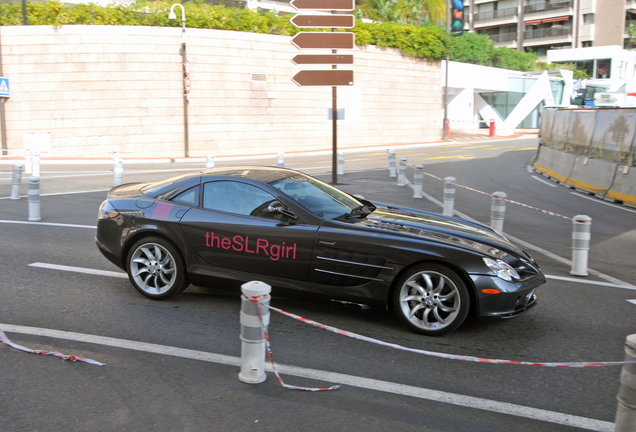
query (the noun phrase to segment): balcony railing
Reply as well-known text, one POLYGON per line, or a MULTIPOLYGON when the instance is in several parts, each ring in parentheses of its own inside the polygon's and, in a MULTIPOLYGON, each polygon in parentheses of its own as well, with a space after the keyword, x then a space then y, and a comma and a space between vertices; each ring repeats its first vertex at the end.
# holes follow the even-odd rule
POLYGON ((507 8, 505 9, 497 10, 485 12, 482 12, 474 14, 474 22, 496 19, 500 18, 513 17, 517 15, 517 8, 507 8))
POLYGON ((496 43, 500 43, 513 41, 517 39, 517 32, 509 32, 507 33, 495 34, 487 35, 496 43))
POLYGON ((549 11, 564 10, 572 8, 572 1, 570 0, 569 1, 549 2, 527 5, 524 8, 525 13, 528 14, 549 11))
POLYGON ((571 35, 572 31, 571 27, 564 27, 560 28, 553 28, 530 30, 525 30, 525 39, 534 39, 555 37, 571 35))

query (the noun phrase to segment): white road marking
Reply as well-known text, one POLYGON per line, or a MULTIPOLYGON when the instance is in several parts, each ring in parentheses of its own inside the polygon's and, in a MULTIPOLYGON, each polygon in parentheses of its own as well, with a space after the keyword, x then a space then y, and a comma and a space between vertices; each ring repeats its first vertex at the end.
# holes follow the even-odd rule
POLYGON ((534 175, 533 174, 532 178, 549 186, 555 188, 559 186, 550 181, 544 179, 538 176, 534 175))
POLYGON ((629 302, 636 305, 636 299, 632 300, 626 300, 629 302))
POLYGON ((37 262, 27 265, 30 267, 35 267, 56 270, 72 272, 94 275, 110 277, 123 278, 128 278, 127 274, 122 272, 108 271, 86 268, 69 266, 37 262))
POLYGON ((42 222, 19 221, 9 220, 0 220, 0 223, 11 224, 19 224, 32 225, 49 226, 64 227, 79 228, 92 229, 96 229, 96 226, 81 225, 73 224, 54 223, 42 222))
MULTIPOLYGON (((519 405, 412 386, 350 375, 292 366, 277 363, 277 369, 283 374, 345 385, 369 390, 401 395, 474 409, 516 416, 544 422, 564 425, 599 432, 613 432, 614 424, 609 422, 519 405)), ((144 352, 166 355, 227 365, 240 368, 241 359, 236 357, 149 343, 49 329, 5 324, 0 324, 3 331, 89 343, 144 352)), ((266 362, 265 369, 269 372, 273 372, 271 364, 266 362)))
POLYGON ((601 204, 615 208, 621 210, 633 213, 636 213, 636 210, 633 210, 620 205, 615 204, 603 201, 602 199, 597 198, 580 194, 580 193, 575 192, 571 192, 572 195, 592 201, 601 204))
POLYGON ((553 275, 545 275, 547 279, 561 280, 562 281, 579 283, 584 284, 604 286, 614 288, 620 288, 634 290, 636 289, 636 287, 604 282, 598 281, 593 281, 580 278, 575 278, 565 277, 553 275))
MULTIPOLYGON (((61 192, 44 194, 40 194, 41 197, 46 196, 55 196, 59 195, 76 194, 88 193, 103 192, 107 192, 111 189, 97 189, 99 190, 79 191, 61 192)), ((10 197, 0 197, 0 200, 6 199, 10 199, 10 197)), ((28 195, 23 195, 19 197, 22 198, 28 198, 28 195)))
MULTIPOLYGON (((571 267, 572 262, 551 252, 527 242, 508 234, 504 234, 508 239, 527 249, 540 253, 545 256, 571 267)), ((588 273, 594 276, 598 277, 622 288, 636 290, 636 286, 630 284, 621 280, 592 269, 588 268, 588 273)), ((432 202, 443 208, 443 203, 422 190, 423 196, 432 202)), ((455 214, 464 219, 474 222, 482 223, 461 212, 454 210, 454 214, 455 214)), ((407 185, 412 188, 414 187, 407 178, 407 185)))

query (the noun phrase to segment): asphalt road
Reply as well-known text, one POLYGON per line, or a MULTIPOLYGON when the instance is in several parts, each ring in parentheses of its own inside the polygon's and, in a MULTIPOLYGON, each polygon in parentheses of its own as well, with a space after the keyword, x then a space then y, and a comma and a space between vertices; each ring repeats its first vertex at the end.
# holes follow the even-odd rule
MULTIPOLYGON (((238 381, 240 296, 222 290, 191 287, 175 299, 159 302, 140 297, 120 271, 100 256, 94 243, 96 211, 112 181, 111 164, 100 164, 43 164, 42 169, 42 222, 49 225, 27 224, 27 199, 11 200, 10 165, 0 165, 0 245, 0 326, 14 342, 28 347, 84 356, 108 364, 102 367, 27 354, 0 344, 0 431, 77 430, 110 431, 322 430, 527 431, 613 430, 620 367, 558 368, 465 362, 414 354, 346 338, 273 313, 270 326, 273 353, 286 384, 315 387, 343 383, 342 389, 329 392, 301 392, 283 389, 270 371, 264 384, 250 385, 238 381), (95 270, 95 275, 42 267, 49 264, 95 270)), ((524 242, 550 279, 539 291, 539 305, 529 313, 509 321, 469 322, 443 338, 428 338, 409 332, 395 317, 383 311, 332 302, 307 302, 275 298, 271 304, 306 318, 396 344, 441 353, 536 362, 622 361, 624 337, 635 332, 636 271, 632 256, 636 225, 635 210, 602 202, 554 184, 527 170, 537 140, 522 140, 473 142, 446 146, 397 148, 398 157, 407 156, 409 165, 424 164, 426 172, 437 177, 455 176, 458 183, 483 192, 506 191, 507 198, 570 217, 583 213, 593 218, 589 266, 595 273, 583 279, 569 276, 571 221, 508 203, 504 232, 524 242)), ((347 154, 347 173, 337 178, 341 188, 373 200, 441 212, 443 181, 425 175, 424 190, 429 198, 415 199, 411 187, 398 187, 388 174, 385 148, 347 154)), ((159 163, 125 163, 125 181, 150 181, 201 168, 202 162, 159 163)), ((455 206, 458 212, 488 224, 491 197, 458 187, 455 206)), ((330 181, 330 155, 288 155, 286 164, 330 181)), ((240 163, 274 165, 275 157, 243 161, 217 159, 218 166, 240 163)))

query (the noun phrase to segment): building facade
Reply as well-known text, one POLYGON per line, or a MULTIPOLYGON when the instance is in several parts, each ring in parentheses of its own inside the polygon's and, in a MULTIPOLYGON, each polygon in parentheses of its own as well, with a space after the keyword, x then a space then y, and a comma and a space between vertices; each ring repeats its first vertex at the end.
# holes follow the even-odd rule
POLYGON ((466 29, 476 33, 488 35, 494 42, 496 46, 503 46, 523 51, 535 52, 540 56, 546 56, 548 50, 564 49, 612 45, 618 45, 627 48, 636 47, 636 0, 464 0, 466 11, 466 29), (632 30, 630 38, 630 24, 634 25, 632 30))

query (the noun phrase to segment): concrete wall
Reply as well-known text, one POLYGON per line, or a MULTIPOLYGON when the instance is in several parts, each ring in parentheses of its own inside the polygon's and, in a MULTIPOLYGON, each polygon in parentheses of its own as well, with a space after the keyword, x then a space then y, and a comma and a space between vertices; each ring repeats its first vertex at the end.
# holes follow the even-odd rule
MULTIPOLYGON (((184 156, 184 128, 181 54, 181 30, 177 28, 107 26, 17 26, 1 28, 3 76, 11 80, 11 96, 5 104, 8 149, 10 155, 21 155, 29 134, 50 132, 51 156, 109 155, 117 146, 123 156, 184 156)), ((326 113, 332 104, 331 87, 297 87, 290 78, 300 70, 313 68, 295 66, 290 60, 301 51, 291 45, 290 37, 214 30, 187 29, 187 52, 190 65, 189 142, 190 156, 257 154, 331 149, 332 129, 326 113)), ((440 63, 403 57, 397 50, 358 46, 354 51, 354 88, 340 88, 340 102, 347 105, 347 119, 338 124, 339 148, 435 141, 441 137, 441 104, 440 63)))

